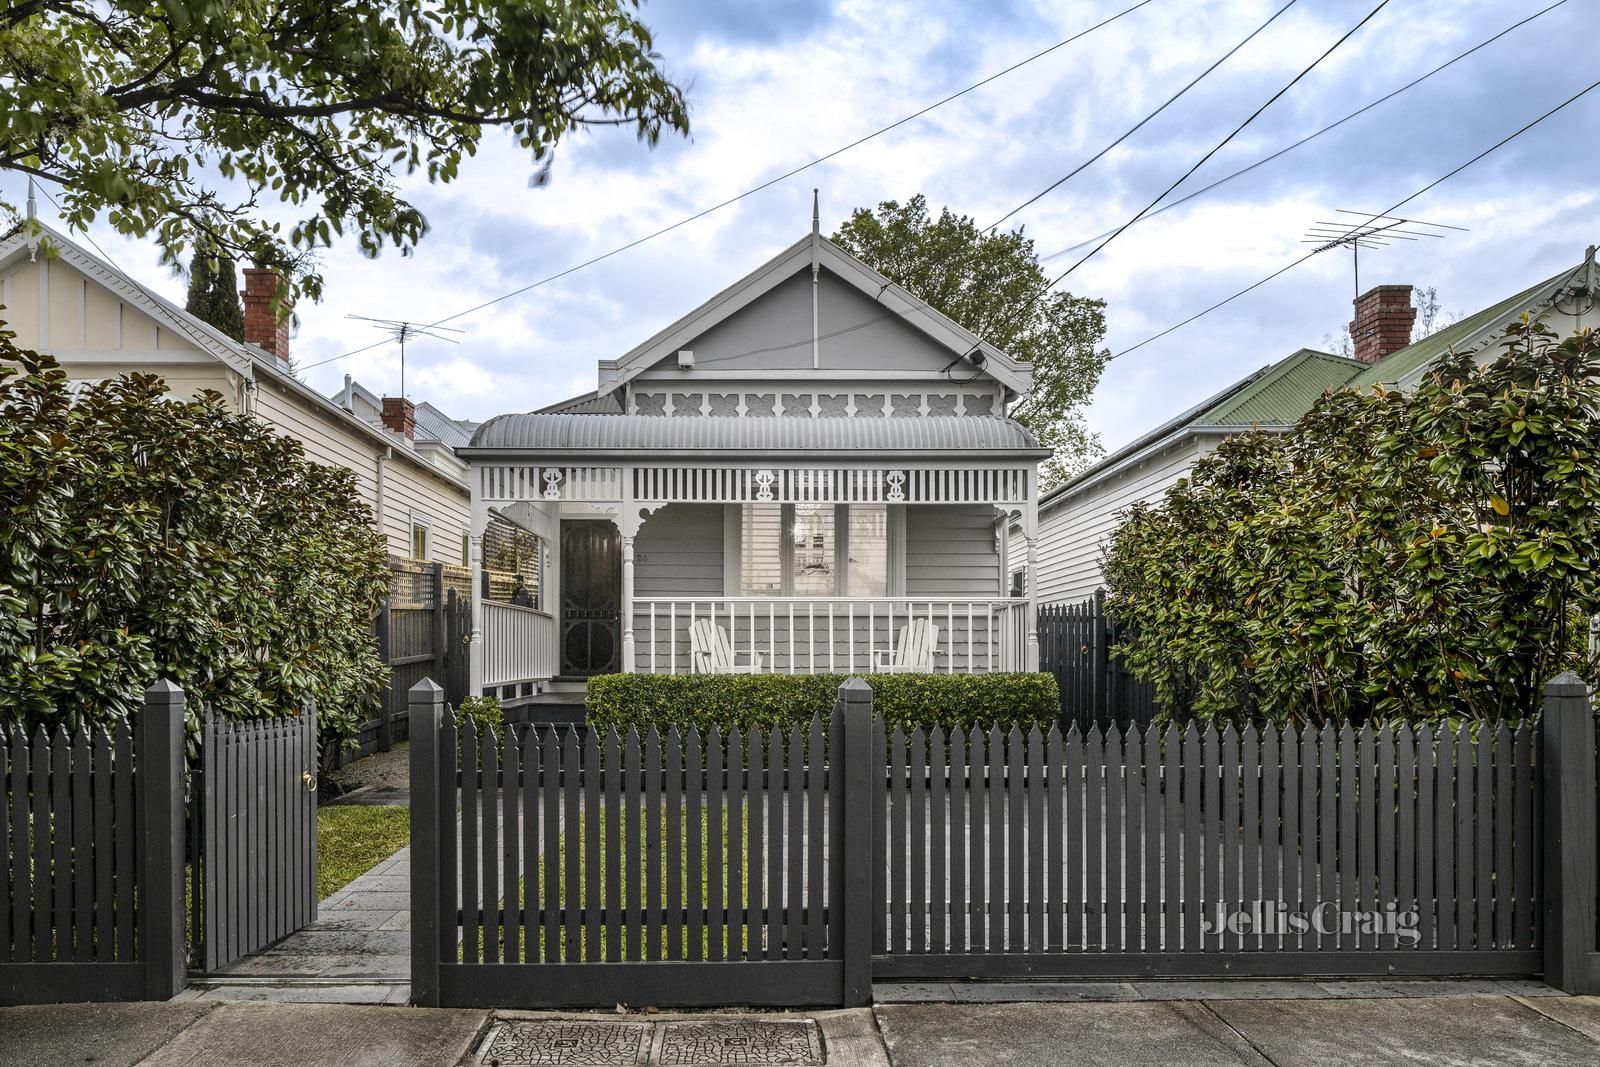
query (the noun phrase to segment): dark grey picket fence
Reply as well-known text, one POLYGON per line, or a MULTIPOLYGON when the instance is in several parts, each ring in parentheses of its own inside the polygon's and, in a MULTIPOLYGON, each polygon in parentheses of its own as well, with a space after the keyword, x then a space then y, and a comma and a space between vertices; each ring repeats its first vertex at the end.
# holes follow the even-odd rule
POLYGON ((891 730, 872 718, 870 688, 852 679, 827 724, 730 735, 606 735, 530 730, 458 735, 438 689, 425 682, 414 689, 412 770, 413 990, 418 1003, 507 1006, 866 1003, 872 978, 1096 976, 1539 974, 1568 991, 1600 990, 1596 873, 1595 723, 1586 686, 1568 675, 1548 686, 1540 726, 1469 723, 1433 728, 1034 730, 891 730))
POLYGON ((878 899, 888 906, 875 913, 875 973, 888 976, 1121 975, 1535 973, 1541 969, 1539 779, 1532 727, 1466 723, 1454 728, 1254 730, 1176 728, 1002 731, 884 733, 880 722, 877 743, 890 771, 878 797, 878 899))
POLYGON ((1106 614, 1103 591, 1080 601, 1041 604, 1036 611, 1040 650, 1040 670, 1053 675, 1058 683, 1062 728, 1075 725, 1082 731, 1097 725, 1103 730, 1114 725, 1122 729, 1153 723, 1158 711, 1153 686, 1134 677, 1114 653, 1120 637, 1118 624, 1106 614))
POLYGON ((95 1000, 169 999, 184 987, 184 922, 183 693, 165 681, 149 690, 142 714, 108 729, 81 727, 74 731, 0 732, 1 797, 0 870, 10 891, 0 914, 0 1004, 95 1000))
MULTIPOLYGON (((845 907, 851 869, 857 894, 867 885, 866 837, 859 837, 854 864, 843 830, 852 782, 840 771, 849 751, 867 752, 866 717, 851 731, 840 709, 826 723, 729 734, 607 732, 511 726, 501 735, 456 729, 438 690, 425 683, 413 691, 412 791, 413 995, 417 1003, 538 1007, 630 1003, 828 1003, 865 995, 865 963, 847 974, 845 942, 853 934, 864 946, 866 907, 845 907), (851 913, 860 917, 854 932, 845 925, 851 913)), ((871 800, 865 761, 858 760, 857 807, 865 813, 871 800)))
POLYGON ((144 707, 124 722, 66 732, 0 730, 0 872, 9 892, 0 903, 0 1004, 67 1001, 166 1000, 183 989, 190 956, 206 970, 214 969, 296 931, 315 915, 315 780, 317 741, 314 706, 296 718, 232 723, 206 716, 202 725, 199 765, 187 775, 184 693, 165 680, 147 690, 144 707), (191 902, 185 893, 186 864, 190 864, 191 902))

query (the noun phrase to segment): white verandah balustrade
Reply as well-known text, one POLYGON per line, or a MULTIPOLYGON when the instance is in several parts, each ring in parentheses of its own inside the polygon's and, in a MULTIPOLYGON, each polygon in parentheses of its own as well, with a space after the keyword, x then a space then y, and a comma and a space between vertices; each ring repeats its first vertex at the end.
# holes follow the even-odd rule
POLYGON ((479 598, 478 602, 483 624, 483 671, 482 686, 495 686, 547 680, 555 676, 557 667, 557 630, 555 618, 543 610, 479 598))
POLYGON ((817 597, 704 597, 634 599, 635 670, 640 673, 686 674, 695 671, 689 632, 695 622, 708 619, 726 632, 737 661, 746 665, 760 656, 760 673, 870 673, 895 660, 902 639, 901 631, 914 620, 922 619, 939 629, 933 665, 934 673, 985 673, 1025 671, 1030 601, 1025 598, 982 598, 960 599, 817 597))

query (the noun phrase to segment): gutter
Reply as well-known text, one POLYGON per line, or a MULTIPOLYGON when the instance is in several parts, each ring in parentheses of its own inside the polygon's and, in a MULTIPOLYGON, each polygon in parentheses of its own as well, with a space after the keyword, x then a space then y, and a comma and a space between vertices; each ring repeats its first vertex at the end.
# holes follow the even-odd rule
POLYGON ((535 449, 461 446, 455 449, 456 455, 464 460, 491 459, 534 461, 542 457, 581 458, 601 463, 609 460, 714 457, 736 460, 741 466, 791 461, 797 458, 835 458, 868 461, 879 459, 945 459, 964 458, 1042 460, 1053 454, 1050 449, 950 449, 946 450, 914 449, 882 450, 847 449, 807 450, 791 449, 769 452, 755 452, 749 449, 669 448, 629 447, 600 452, 587 448, 544 447, 535 449))
POLYGON ((1251 426, 1236 424, 1194 424, 1183 428, 1104 468, 1094 468, 1046 493, 1039 501, 1039 512, 1041 517, 1049 510, 1066 502, 1083 491, 1095 486, 1164 451, 1203 436, 1228 436, 1253 430, 1268 433, 1284 433, 1292 427, 1287 424, 1255 424, 1251 426))

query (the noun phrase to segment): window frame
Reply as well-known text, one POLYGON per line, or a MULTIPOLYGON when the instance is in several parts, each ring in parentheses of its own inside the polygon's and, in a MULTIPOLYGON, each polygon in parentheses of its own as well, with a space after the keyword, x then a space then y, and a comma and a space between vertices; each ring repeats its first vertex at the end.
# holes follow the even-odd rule
MULTIPOLYGON (((794 544, 790 534, 798 514, 794 503, 781 503, 779 550, 780 588, 777 594, 745 593, 742 549, 746 531, 744 503, 726 505, 724 516, 724 595, 760 599, 819 598, 881 599, 869 596, 853 597, 848 591, 850 558, 849 531, 850 507, 861 506, 861 502, 824 502, 820 506, 832 507, 834 523, 833 546, 833 592, 824 594, 797 594, 794 590, 794 544)), ((904 583, 896 563, 903 559, 905 530, 903 505, 885 504, 885 549, 884 598, 899 596, 904 583)))

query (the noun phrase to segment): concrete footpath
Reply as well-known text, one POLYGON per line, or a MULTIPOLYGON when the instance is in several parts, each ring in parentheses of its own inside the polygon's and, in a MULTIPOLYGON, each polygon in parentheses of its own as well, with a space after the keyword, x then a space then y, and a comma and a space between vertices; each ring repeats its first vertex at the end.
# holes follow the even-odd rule
POLYGON ((1141 983, 1132 993, 1115 983, 1009 983, 1004 987, 956 986, 949 999, 880 1004, 872 1010, 771 1013, 538 1013, 419 1009, 398 1006, 180 1001, 157 1004, 65 1005, 0 1009, 0 1066, 91 1063, 101 1067, 517 1067, 523 1064, 790 1064, 800 1067, 985 1067, 996 1065, 1216 1067, 1364 1067, 1391 1064, 1535 1067, 1600 1064, 1600 999, 1475 990, 1473 983, 1373 983, 1338 995, 1313 983, 1215 983, 1141 983), (977 999, 1003 995, 1029 997, 1025 1002, 977 999))

